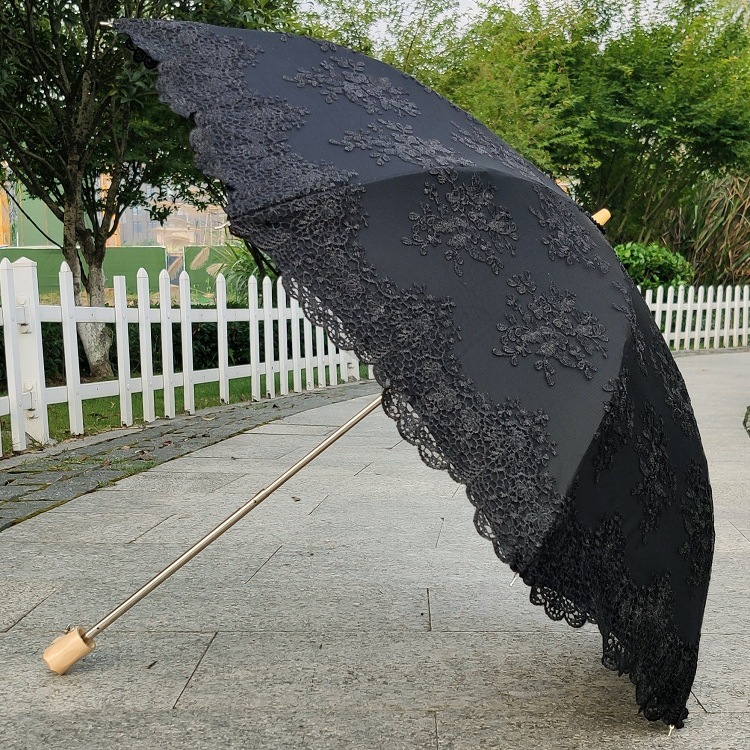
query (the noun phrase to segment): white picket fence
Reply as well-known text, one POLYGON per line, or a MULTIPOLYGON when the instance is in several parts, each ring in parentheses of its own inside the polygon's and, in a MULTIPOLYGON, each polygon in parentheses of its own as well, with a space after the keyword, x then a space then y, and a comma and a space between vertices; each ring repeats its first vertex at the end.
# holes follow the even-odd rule
MULTIPOLYGON (((278 395, 287 395, 290 391, 299 392, 360 378, 360 365, 352 353, 334 348, 321 328, 312 326, 304 317, 296 300, 287 298, 283 286, 266 279, 262 286, 262 305, 258 304, 257 280, 250 279, 248 309, 228 309, 225 278, 217 276, 215 309, 191 309, 189 277, 184 271, 179 278, 179 307, 172 307, 170 281, 166 270, 159 275, 159 306, 151 308, 148 276, 142 268, 137 275, 137 307, 127 307, 125 277, 114 277, 114 307, 96 308, 75 306, 72 275, 65 262, 59 273, 60 305, 41 305, 39 299, 35 263, 24 258, 13 263, 4 258, 0 263, 0 323, 4 336, 8 394, 0 397, 0 417, 10 415, 11 444, 14 452, 26 449, 29 437, 43 445, 49 440, 48 405, 67 402, 70 434, 84 434, 82 401, 103 397, 118 397, 121 424, 133 425, 133 394, 142 393, 142 421, 150 422, 156 419, 154 392, 163 390, 163 418, 176 415, 175 388, 182 386, 184 410, 191 414, 195 411, 194 385, 218 381, 221 402, 230 402, 230 380, 249 377, 253 400, 277 396, 276 375, 279 379, 278 395), (76 324, 80 322, 111 323, 115 327, 118 379, 82 384, 78 366, 76 324), (45 384, 43 322, 60 323, 63 335, 66 385, 50 387, 45 384), (217 323, 218 368, 194 370, 192 323, 217 323), (248 326, 250 364, 229 366, 227 324, 240 322, 248 326), (140 377, 131 375, 128 325, 139 326, 140 377), (155 376, 152 358, 151 325, 161 326, 162 374, 155 376), (174 369, 173 325, 180 325, 182 348, 181 372, 174 369)), ((709 349, 750 345, 750 286, 720 286, 647 291, 645 298, 672 350, 709 349)))
POLYGON ((10 415, 12 450, 25 450, 29 437, 42 444, 49 442, 48 405, 67 402, 71 435, 84 434, 83 401, 103 397, 118 397, 121 424, 133 425, 133 394, 142 393, 142 420, 147 423, 157 419, 154 392, 163 390, 163 418, 176 415, 175 389, 182 386, 184 411, 195 412, 194 385, 218 381, 220 401, 230 402, 230 380, 249 377, 252 399, 274 398, 278 395, 287 395, 290 391, 299 392, 360 379, 360 364, 353 354, 334 347, 321 327, 313 327, 303 314, 296 300, 288 298, 282 285, 265 278, 262 287, 262 305, 258 304, 258 283, 253 277, 249 281, 249 305, 247 309, 228 309, 224 276, 217 276, 215 309, 192 309, 190 299, 190 280, 184 271, 179 280, 179 307, 172 307, 169 273, 162 271, 158 281, 159 307, 151 307, 148 275, 142 268, 137 275, 137 307, 127 307, 125 277, 114 277, 114 307, 97 308, 75 306, 72 272, 63 261, 59 275, 60 305, 44 305, 39 302, 35 263, 24 258, 12 263, 6 259, 0 261, 0 322, 4 336, 8 395, 0 397, 0 416, 10 415), (80 322, 110 323, 115 326, 117 380, 82 383, 79 372, 76 324, 80 322), (46 386, 41 323, 49 322, 62 324, 66 386, 46 386), (218 368, 195 370, 193 365, 193 323, 217 323, 218 368), (229 366, 228 327, 230 323, 247 323, 250 351, 250 364, 229 366), (140 376, 134 377, 131 373, 128 325, 139 326, 140 376), (160 325, 162 374, 153 374, 151 325, 160 325), (180 372, 174 369, 173 325, 180 325, 182 359, 180 372))
POLYGON ((748 346, 750 339, 750 286, 720 286, 667 288, 659 287, 655 293, 651 290, 646 291, 645 298, 668 345, 675 351, 742 347, 748 346))

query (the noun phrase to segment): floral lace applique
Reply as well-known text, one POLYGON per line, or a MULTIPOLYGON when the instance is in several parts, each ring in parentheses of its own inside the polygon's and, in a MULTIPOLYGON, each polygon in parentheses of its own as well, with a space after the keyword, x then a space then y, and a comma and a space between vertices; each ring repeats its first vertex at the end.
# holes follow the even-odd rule
POLYGON ((427 255, 430 247, 445 246, 444 256, 446 260, 452 261, 455 273, 463 276, 463 265, 467 256, 476 261, 487 264, 495 275, 504 267, 500 256, 506 251, 515 255, 516 226, 512 216, 506 209, 496 203, 494 186, 484 183, 479 174, 473 174, 469 182, 462 180, 456 171, 442 171, 435 176, 435 182, 426 183, 423 191, 431 203, 421 203, 421 213, 411 212, 408 218, 413 222, 412 236, 402 238, 403 245, 419 247, 421 255, 427 255))
POLYGON ((694 414, 685 383, 661 333, 657 331, 650 350, 651 358, 654 368, 664 383, 665 391, 665 400, 672 410, 678 423, 687 436, 697 438, 699 434, 694 414))
POLYGON ((580 263, 603 274, 609 272, 610 264, 599 256, 597 248, 593 241, 589 227, 580 222, 581 210, 569 199, 555 194, 549 190, 534 185, 540 204, 540 209, 530 208, 531 213, 537 217, 540 226, 549 229, 549 235, 541 240, 546 247, 551 260, 563 260, 570 265, 580 263))
POLYGON ((650 532, 656 529, 662 514, 674 501, 676 492, 676 471, 670 459, 663 418, 657 414, 653 405, 647 402, 641 414, 642 420, 641 434, 637 436, 634 447, 638 457, 642 480, 632 492, 641 502, 643 510, 643 518, 640 525, 645 543, 650 532))
POLYGON ((611 399, 604 405, 605 416, 594 440, 600 440, 600 447, 593 461, 596 480, 600 479, 602 472, 611 468, 614 459, 621 449, 631 442, 634 429, 635 405, 629 394, 629 374, 627 368, 623 367, 618 377, 609 381, 604 387, 605 391, 612 394, 611 399))
POLYGON ((619 282, 613 282, 613 286, 620 291, 624 299, 624 304, 620 305, 613 305, 614 308, 625 314, 628 320, 635 350, 635 355, 642 373, 648 378, 649 368, 647 367, 645 354, 646 350, 646 342, 644 332, 637 319, 631 296, 632 293, 638 293, 636 287, 629 288, 625 283, 619 282))
POLYGON ((438 167, 461 166, 473 166, 472 162, 457 155, 455 151, 432 139, 423 139, 413 134, 413 126, 406 123, 392 122, 380 119, 375 123, 368 125, 366 130, 347 131, 341 140, 330 139, 331 144, 341 146, 348 152, 358 149, 370 152, 370 156, 381 166, 390 161, 390 156, 395 156, 404 162, 416 165, 436 173, 438 167))
POLYGON ((561 292, 554 284, 550 284, 548 293, 535 295, 536 287, 528 271, 523 277, 513 276, 506 282, 516 290, 517 295, 509 295, 506 302, 516 314, 505 315, 508 325, 498 324, 497 328, 501 335, 501 346, 492 350, 495 355, 510 358, 511 365, 518 366, 520 357, 525 357, 532 353, 540 357, 534 364, 535 369, 543 372, 547 384, 551 386, 555 384, 553 360, 565 367, 579 370, 587 379, 591 379, 597 371, 591 356, 598 352, 605 358, 608 352, 602 343, 608 341, 605 329, 591 313, 577 308, 575 293, 561 292), (518 299, 528 294, 532 299, 518 299))
POLYGON ((451 123, 457 130, 451 134, 454 141, 462 144, 480 155, 492 157, 511 170, 537 182, 550 180, 509 146, 497 137, 488 132, 474 119, 470 118, 473 122, 470 130, 462 127, 455 122, 451 123))
POLYGON ((680 549, 680 553, 689 558, 691 564, 688 582, 693 589, 702 588, 709 583, 714 544, 713 528, 714 524, 711 489, 705 472, 697 461, 692 460, 688 472, 687 482, 688 486, 684 494, 681 507, 688 539, 680 549))
POLYGON ((327 103, 333 103, 342 95, 354 104, 363 107, 370 115, 379 115, 386 111, 393 111, 399 116, 418 116, 420 112, 416 105, 410 101, 406 92, 394 85, 389 77, 374 77, 366 74, 364 61, 343 57, 331 56, 328 61, 321 61, 319 69, 307 70, 300 69, 294 77, 284 76, 284 80, 294 83, 300 88, 308 86, 319 88, 327 103))

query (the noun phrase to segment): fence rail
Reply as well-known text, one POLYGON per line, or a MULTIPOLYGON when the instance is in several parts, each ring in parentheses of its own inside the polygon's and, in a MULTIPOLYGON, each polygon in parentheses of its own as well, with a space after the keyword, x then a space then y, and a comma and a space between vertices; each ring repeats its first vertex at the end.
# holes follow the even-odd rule
MULTIPOLYGON (((137 307, 128 307, 124 277, 114 277, 114 307, 95 308, 75 306, 72 273, 65 262, 59 272, 60 305, 40 305, 35 263, 24 258, 12 263, 7 259, 0 260, 0 324, 4 338, 8 395, 0 397, 0 416, 10 416, 12 450, 25 450, 29 437, 43 445, 49 440, 48 405, 67 403, 71 435, 84 434, 83 401, 101 397, 118 397, 121 424, 133 425, 133 394, 142 393, 142 418, 146 423, 156 419, 155 392, 163 391, 163 417, 173 417, 176 412, 175 389, 182 386, 184 411, 195 412, 195 384, 218 382, 220 401, 230 402, 230 380, 249 377, 253 400, 307 390, 360 378, 360 364, 352 353, 336 349, 321 328, 315 327, 304 317, 296 299, 288 299, 282 284, 265 279, 259 294, 256 279, 250 278, 248 308, 228 309, 225 277, 217 276, 215 309, 193 309, 190 300, 190 278, 184 271, 179 278, 178 305, 173 308, 169 274, 162 270, 158 280, 158 307, 151 307, 149 277, 143 268, 137 274, 137 307), (87 322, 109 323, 115 328, 117 379, 82 384, 78 365, 77 324, 87 322), (49 387, 46 383, 41 323, 57 323, 62 326, 66 385, 49 387), (195 370, 193 359, 193 324, 207 322, 217 324, 218 368, 195 370), (248 324, 249 364, 229 365, 228 324, 248 324), (140 375, 131 374, 129 326, 137 326, 140 375), (161 340, 161 374, 154 374, 151 327, 158 326, 161 340), (174 328, 180 330, 181 369, 175 369, 174 328)), ((645 299, 672 350, 709 349, 750 345, 750 286, 669 288, 646 292, 645 299)))

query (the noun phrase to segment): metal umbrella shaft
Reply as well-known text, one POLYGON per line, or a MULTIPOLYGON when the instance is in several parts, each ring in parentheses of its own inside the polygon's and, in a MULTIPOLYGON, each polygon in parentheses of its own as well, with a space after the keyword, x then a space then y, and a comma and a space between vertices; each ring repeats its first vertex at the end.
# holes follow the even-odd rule
POLYGON ((267 487, 256 495, 205 536, 95 625, 86 632, 81 626, 70 628, 66 634, 58 638, 45 650, 43 657, 48 667, 57 674, 63 674, 78 661, 94 649, 94 637, 108 627, 120 617, 262 502, 287 481, 329 447, 382 403, 382 394, 347 422, 267 487))
POLYGON ((221 523, 121 604, 85 633, 84 639, 92 639, 104 630, 157 587, 245 516, 357 424, 383 403, 381 395, 332 434, 309 453, 286 471, 267 487, 259 492, 221 523))

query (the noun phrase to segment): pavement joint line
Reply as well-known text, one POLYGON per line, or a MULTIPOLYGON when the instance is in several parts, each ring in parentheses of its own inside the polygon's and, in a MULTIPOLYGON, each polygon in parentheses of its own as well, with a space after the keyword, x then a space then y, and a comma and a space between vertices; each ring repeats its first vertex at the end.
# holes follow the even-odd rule
POLYGON ((432 625, 431 608, 430 595, 430 591, 429 586, 426 590, 427 607, 428 621, 428 632, 432 632, 432 625))
POLYGON ((175 710, 182 696, 189 685, 201 664, 211 646, 218 635, 218 631, 213 631, 212 636, 205 648, 191 674, 188 678, 186 682, 171 709, 175 710))
POLYGON ((441 523, 438 534, 437 539, 435 544, 435 548, 437 549, 440 539, 445 522, 445 517, 441 517, 441 523))
POLYGON ((26 617, 44 603, 52 596, 57 592, 57 589, 53 589, 50 593, 41 600, 27 611, 20 617, 16 620, 8 627, 0 630, 0 632, 6 633, 13 629, 17 625, 26 617))
POLYGON ((369 467, 373 462, 369 462, 358 471, 356 472, 354 476, 358 476, 358 475, 369 467))
POLYGON ((279 547, 262 563, 244 583, 246 584, 250 582, 275 555, 279 552, 283 545, 279 545, 279 547))
POLYGON ((707 714, 709 713, 703 704, 697 696, 693 690, 691 690, 691 694, 702 710, 707 714))
POLYGON ((321 501, 308 513, 308 516, 311 516, 322 504, 329 496, 330 498, 330 493, 325 495, 321 501))
POLYGON ((156 528, 170 519, 175 517, 178 514, 173 513, 158 522, 138 535, 134 538, 127 542, 127 544, 132 544, 145 535, 156 528))
POLYGON ((440 746, 438 728, 438 711, 433 711, 429 713, 433 714, 435 730, 435 746, 436 750, 440 750, 440 746))

